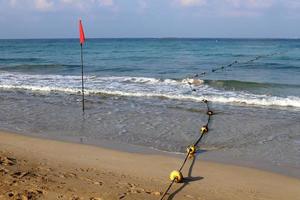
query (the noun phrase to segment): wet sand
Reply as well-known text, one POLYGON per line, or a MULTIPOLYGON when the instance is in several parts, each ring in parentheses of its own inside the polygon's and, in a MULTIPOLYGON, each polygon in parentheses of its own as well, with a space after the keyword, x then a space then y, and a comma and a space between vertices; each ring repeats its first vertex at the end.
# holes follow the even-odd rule
MULTIPOLYGON (((160 199, 162 193, 169 184, 168 176, 171 171, 179 167, 183 159, 170 156, 135 153, 128 153, 85 145, 41 139, 9 133, 0 132, 0 199, 99 199, 107 200, 120 199, 160 199)), ((173 186, 165 199, 186 199, 211 200, 216 199, 220 200, 251 199, 300 199, 300 180, 268 172, 248 168, 202 161, 189 160, 184 170, 184 182, 173 186)))
MULTIPOLYGON (((199 128, 205 124, 207 120, 205 104, 187 101, 177 101, 168 99, 150 98, 134 98, 115 96, 107 96, 103 95, 86 97, 86 107, 85 118, 82 117, 81 102, 81 96, 56 93, 45 94, 26 91, 0 91, 0 129, 26 135, 77 143, 81 143, 103 147, 119 147, 123 145, 114 145, 110 143, 138 146, 172 152, 185 152, 186 147, 196 141, 199 136, 199 128)), ((277 108, 237 106, 213 103, 209 104, 215 114, 212 118, 210 126, 210 133, 201 140, 200 148, 206 151, 199 159, 209 161, 255 168, 294 177, 300 178, 300 137, 299 133, 300 127, 300 118, 299 111, 292 108, 281 109, 277 108)), ((127 149, 117 148, 122 151, 127 151, 127 149)))

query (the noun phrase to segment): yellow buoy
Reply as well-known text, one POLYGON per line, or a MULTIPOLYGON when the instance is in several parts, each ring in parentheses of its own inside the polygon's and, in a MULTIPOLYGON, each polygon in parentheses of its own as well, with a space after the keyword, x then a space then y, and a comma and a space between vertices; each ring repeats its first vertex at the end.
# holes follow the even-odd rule
POLYGON ((203 134, 208 132, 208 127, 206 126, 202 126, 200 130, 201 133, 203 134))
POLYGON ((183 178, 182 173, 176 170, 175 170, 171 172, 170 177, 171 181, 175 181, 177 183, 181 182, 183 178))
POLYGON ((196 150, 196 147, 193 145, 190 146, 186 149, 188 154, 191 155, 195 154, 196 150))
POLYGON ((211 111, 207 111, 207 115, 211 116, 211 115, 215 114, 211 111))
POLYGON ((196 154, 189 154, 188 157, 190 159, 194 159, 195 155, 196 154))

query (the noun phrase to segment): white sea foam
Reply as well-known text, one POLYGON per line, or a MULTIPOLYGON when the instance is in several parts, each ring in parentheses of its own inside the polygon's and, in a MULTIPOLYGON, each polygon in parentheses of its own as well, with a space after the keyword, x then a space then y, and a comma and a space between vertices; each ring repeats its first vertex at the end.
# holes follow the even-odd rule
MULTIPOLYGON (((162 97, 172 99, 194 101, 201 102, 204 98, 214 102, 223 103, 238 104, 264 106, 298 107, 300 107, 300 98, 295 96, 283 97, 263 95, 253 94, 245 92, 219 90, 204 84, 202 80, 198 81, 202 83, 196 86, 197 90, 193 93, 185 80, 179 81, 168 79, 161 80, 153 78, 139 77, 104 77, 88 76, 85 78, 86 94, 89 95, 106 94, 113 95, 139 97, 162 97)), ((81 76, 45 75, 31 75, 27 74, 2 72, 0 75, 0 88, 10 90, 20 89, 46 93, 53 92, 59 92, 71 94, 78 94, 81 90, 81 76)))

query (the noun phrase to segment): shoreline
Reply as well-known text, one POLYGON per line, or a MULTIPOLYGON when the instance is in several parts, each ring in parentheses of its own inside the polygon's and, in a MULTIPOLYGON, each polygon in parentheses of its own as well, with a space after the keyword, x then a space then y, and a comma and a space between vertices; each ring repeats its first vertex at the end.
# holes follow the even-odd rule
MULTIPOLYGON (((204 104, 196 104, 192 102, 175 102, 167 100, 129 98, 109 97, 87 97, 87 104, 86 117, 82 119, 81 105, 77 95, 73 96, 60 94, 44 95, 37 95, 32 93, 16 92, 5 92, 0 95, 1 102, 0 117, 0 126, 2 130, 48 139, 93 145, 123 151, 148 153, 149 151, 154 153, 175 152, 185 152, 186 147, 195 141, 199 134, 199 127, 204 124, 207 118, 204 104)), ((300 165, 298 152, 300 141, 299 132, 300 126, 298 122, 300 118, 298 111, 286 110, 276 110, 269 108, 257 108, 226 105, 212 104, 212 108, 216 114, 212 120, 211 133, 206 136, 200 148, 206 152, 200 155, 200 159, 221 163, 255 168, 294 177, 300 178, 300 165), (248 123, 238 123, 242 121, 248 123)))
MULTIPOLYGON (((171 156, 152 154, 122 152, 93 146, 57 141, 38 138, 0 131, 0 156, 3 162, 0 166, 0 178, 0 198, 9 199, 9 194, 14 197, 31 194, 37 198, 49 199, 158 199, 169 183, 168 177, 170 172, 178 167, 183 159, 171 156)), ((255 169, 211 162, 201 160, 195 162, 190 169, 186 167, 183 172, 184 178, 190 170, 191 176, 183 183, 174 185, 166 199, 249 199, 300 199, 300 180, 298 179, 255 169)), ((193 163, 189 161, 188 166, 193 163)))

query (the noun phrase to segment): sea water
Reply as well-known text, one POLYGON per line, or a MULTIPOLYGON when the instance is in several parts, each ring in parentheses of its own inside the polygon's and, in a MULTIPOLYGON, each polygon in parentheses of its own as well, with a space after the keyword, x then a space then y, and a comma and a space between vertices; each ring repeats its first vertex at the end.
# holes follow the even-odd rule
POLYGON ((215 111, 209 132, 200 145, 204 153, 199 157, 207 159, 269 169, 286 174, 300 177, 300 40, 257 39, 167 39, 88 39, 83 47, 84 61, 86 104, 86 111, 83 118, 81 111, 81 76, 80 47, 77 39, 11 40, 0 40, 0 128, 26 134, 32 134, 44 137, 97 145, 105 141, 120 144, 132 144, 172 152, 183 152, 187 146, 199 137, 199 129, 206 121, 206 108, 201 100, 208 99, 211 109, 215 111), (190 85, 191 77, 197 80, 200 84, 190 85))

